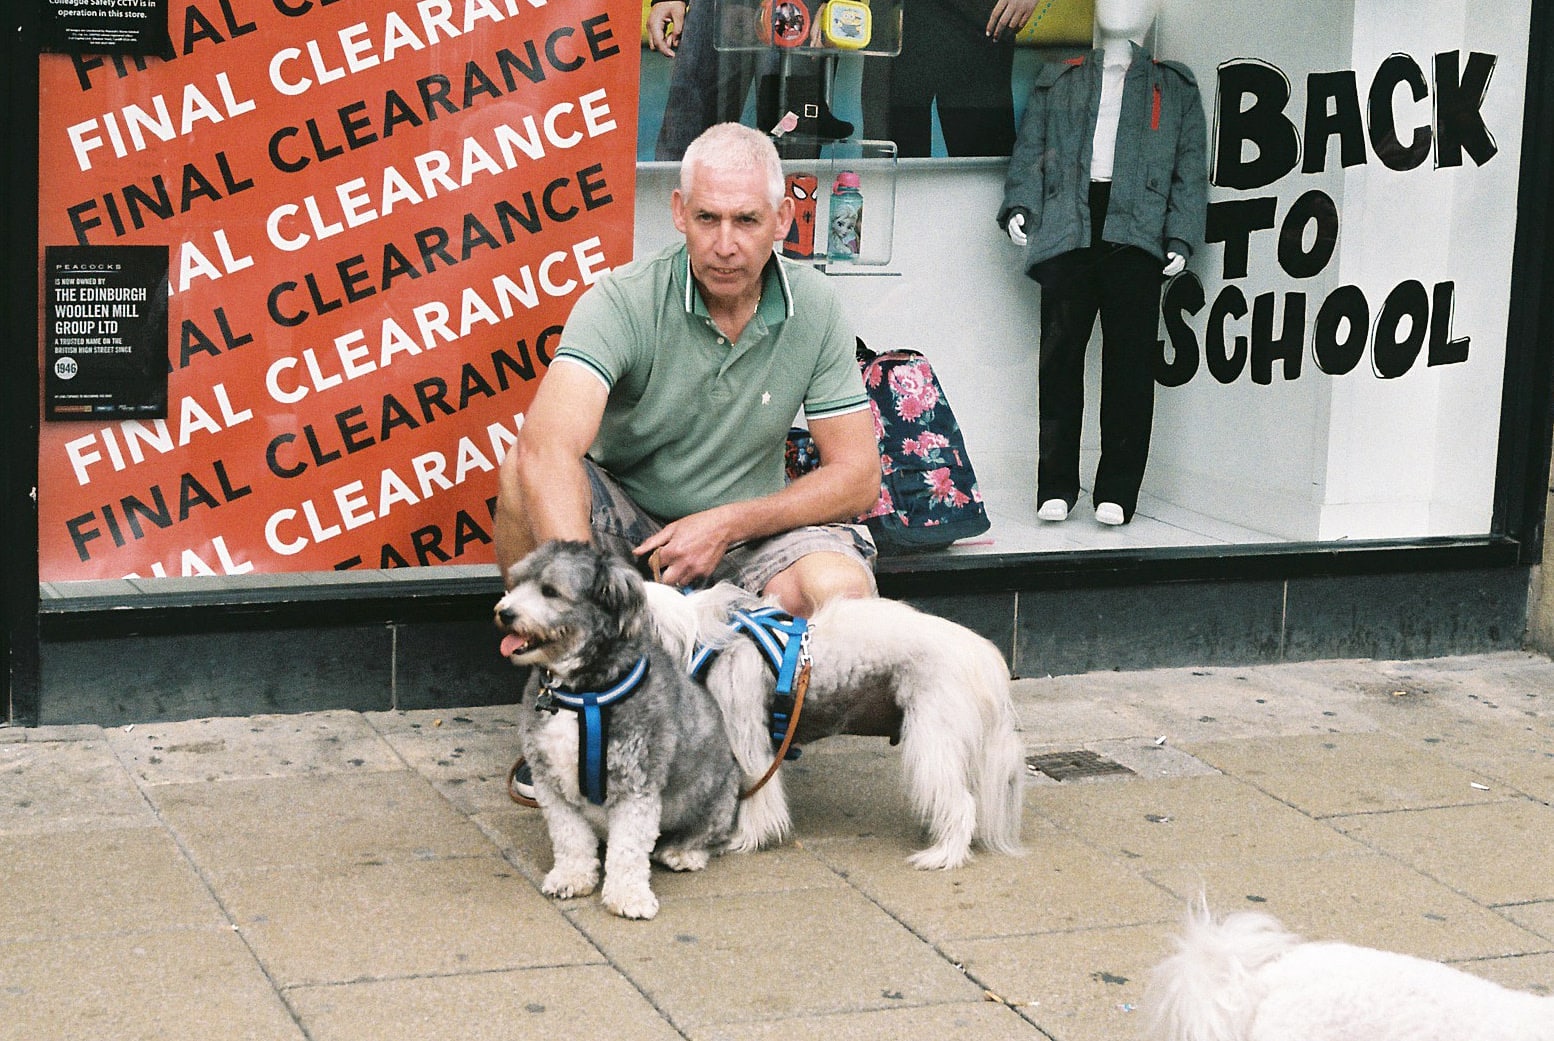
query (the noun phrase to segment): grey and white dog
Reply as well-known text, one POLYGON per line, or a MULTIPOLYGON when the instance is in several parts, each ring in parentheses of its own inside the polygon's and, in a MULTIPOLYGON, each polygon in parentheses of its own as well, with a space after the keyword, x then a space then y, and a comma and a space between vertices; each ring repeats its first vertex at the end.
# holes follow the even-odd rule
POLYGON ((652 919, 659 907, 650 885, 650 857, 676 871, 700 870, 723 847, 735 824, 739 776, 718 706, 707 691, 687 678, 683 666, 652 639, 645 625, 644 582, 629 563, 580 542, 547 542, 512 567, 507 594, 495 606, 496 623, 504 635, 500 651, 515 664, 534 666, 518 717, 519 747, 529 766, 552 845, 554 865, 541 883, 544 894, 571 898, 592 893, 599 881, 598 841, 605 841, 602 903, 612 912, 627 918, 652 919))
MULTIPOLYGON (((840 734, 888 736, 901 745, 904 786, 910 802, 929 832, 930 845, 908 858, 916 868, 955 869, 971 860, 973 840, 990 853, 1019 854, 1025 764, 1005 661, 996 647, 966 627, 887 598, 830 600, 807 620, 811 669, 804 703, 794 728, 798 744, 840 734)), ((704 677, 722 712, 748 788, 768 770, 774 754, 768 718, 777 683, 764 652, 729 625, 736 612, 759 611, 763 602, 728 582, 687 595, 653 583, 647 585, 652 620, 665 644, 688 661, 699 645, 720 649, 704 677)), ((729 847, 739 852, 779 842, 791 831, 791 818, 779 771, 740 804, 738 827, 729 847)))

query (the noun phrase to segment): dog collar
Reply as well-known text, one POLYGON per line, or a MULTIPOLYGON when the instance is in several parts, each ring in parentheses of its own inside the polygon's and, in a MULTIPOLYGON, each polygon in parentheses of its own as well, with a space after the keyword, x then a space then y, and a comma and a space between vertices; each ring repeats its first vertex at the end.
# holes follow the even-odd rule
MULTIPOLYGON (((775 607, 762 607, 750 611, 734 610, 730 622, 731 627, 747 635, 761 651, 768 666, 776 676, 776 686, 769 724, 773 744, 781 744, 787 734, 793 709, 795 681, 800 669, 809 662, 808 639, 809 629, 807 619, 795 617, 775 607)), ((691 678, 700 679, 716 654, 716 649, 702 646, 694 654, 690 668, 691 678)), ((788 758, 798 758, 798 747, 791 747, 788 758)))
POLYGON ((548 679, 542 685, 544 690, 536 703, 536 710, 567 709, 577 714, 579 733, 579 754, 578 758, 579 788, 590 802, 602 806, 606 796, 606 749, 609 715, 604 710, 629 698, 639 687, 648 670, 648 659, 644 656, 639 658, 626 675, 606 690, 594 692, 569 690, 548 679))

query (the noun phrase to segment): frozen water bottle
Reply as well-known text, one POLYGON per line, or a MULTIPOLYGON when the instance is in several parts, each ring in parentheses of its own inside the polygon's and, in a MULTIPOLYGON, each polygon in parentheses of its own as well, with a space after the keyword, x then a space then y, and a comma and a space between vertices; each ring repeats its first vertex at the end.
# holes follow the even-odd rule
POLYGON ((837 177, 834 183, 830 204, 830 217, 827 255, 831 261, 857 261, 860 252, 863 200, 858 173, 843 170, 837 177))

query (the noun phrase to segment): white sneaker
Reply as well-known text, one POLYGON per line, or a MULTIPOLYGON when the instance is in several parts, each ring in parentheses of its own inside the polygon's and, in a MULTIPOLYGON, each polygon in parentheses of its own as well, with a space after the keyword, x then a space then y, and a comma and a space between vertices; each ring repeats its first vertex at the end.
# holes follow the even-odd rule
POLYGON ((1043 521, 1058 522, 1064 521, 1067 517, 1070 509, 1065 500, 1057 498, 1052 498, 1041 503, 1037 514, 1039 519, 1043 521))
POLYGON ((1107 502, 1096 504, 1095 513, 1095 520, 1102 524, 1113 526, 1124 524, 1125 519, 1123 510, 1118 504, 1107 502))

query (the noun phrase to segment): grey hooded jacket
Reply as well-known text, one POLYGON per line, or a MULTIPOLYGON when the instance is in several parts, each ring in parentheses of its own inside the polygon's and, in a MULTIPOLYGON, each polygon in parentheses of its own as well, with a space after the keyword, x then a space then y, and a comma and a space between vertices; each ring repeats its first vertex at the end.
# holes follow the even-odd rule
MULTIPOLYGON (((1153 61, 1148 51, 1134 43, 1132 62, 1127 70, 1115 149, 1113 178, 1102 237, 1107 242, 1136 246, 1164 261, 1169 251, 1189 258, 1204 239, 1207 191, 1205 115, 1192 71, 1177 63, 1153 61)), ((1099 108, 1103 51, 1098 50, 1067 63, 1047 63, 1040 68, 1028 100, 1006 180, 1004 199, 996 220, 1002 229, 1016 210, 1028 211, 1024 267, 1027 273, 1044 260, 1091 244, 1089 193, 1092 142, 1099 108)))

